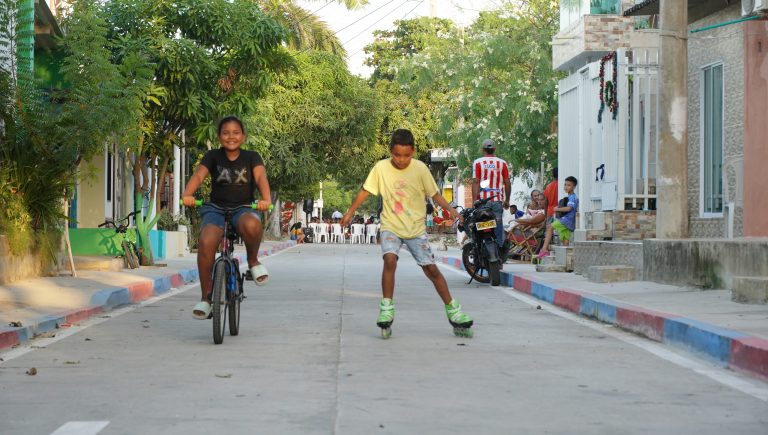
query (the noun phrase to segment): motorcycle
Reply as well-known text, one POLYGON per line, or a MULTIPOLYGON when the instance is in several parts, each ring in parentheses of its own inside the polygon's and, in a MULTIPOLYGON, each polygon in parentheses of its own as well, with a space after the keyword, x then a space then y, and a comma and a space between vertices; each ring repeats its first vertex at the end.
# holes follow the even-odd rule
POLYGON ((497 225, 496 216, 488 204, 494 197, 476 201, 472 208, 462 209, 460 213, 464 220, 464 225, 459 224, 458 229, 467 233, 468 240, 462 248, 462 259, 465 269, 470 276, 470 284, 473 279, 483 283, 490 283, 495 286, 500 285, 500 272, 503 256, 496 240, 495 229, 497 225))

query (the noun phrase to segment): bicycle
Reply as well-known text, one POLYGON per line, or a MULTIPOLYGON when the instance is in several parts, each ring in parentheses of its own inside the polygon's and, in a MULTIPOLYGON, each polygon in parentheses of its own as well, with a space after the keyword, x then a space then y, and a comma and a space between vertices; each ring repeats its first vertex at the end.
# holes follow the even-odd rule
MULTIPOLYGON (((240 311, 240 304, 246 297, 243 291, 243 284, 246 274, 240 272, 240 261, 233 256, 235 241, 239 237, 235 229, 230 223, 232 216, 238 209, 246 207, 257 210, 257 204, 245 205, 233 207, 221 207, 211 203, 206 204, 224 212, 225 216, 224 223, 224 232, 217 257, 214 262, 212 277, 212 288, 209 293, 211 302, 211 316, 213 320, 213 338, 215 344, 222 344, 227 323, 227 314, 229 314, 228 324, 230 336, 235 336, 239 335, 240 311)), ((203 200, 195 200, 195 207, 203 206, 203 200)))
POLYGON ((121 245, 123 252, 124 263, 126 268, 135 269, 140 267, 139 254, 135 241, 129 237, 128 231, 129 225, 129 219, 137 214, 139 212, 135 211, 116 221, 108 219, 97 227, 101 228, 110 228, 115 230, 118 235, 121 235, 122 240, 121 245))

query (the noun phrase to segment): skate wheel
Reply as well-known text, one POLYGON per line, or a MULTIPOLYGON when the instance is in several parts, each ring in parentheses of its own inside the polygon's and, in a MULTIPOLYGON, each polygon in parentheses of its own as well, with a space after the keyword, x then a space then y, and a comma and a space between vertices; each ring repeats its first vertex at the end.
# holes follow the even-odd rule
POLYGON ((387 327, 388 328, 381 328, 381 335, 383 339, 388 339, 390 338, 392 333, 391 328, 387 327))
POLYGON ((457 337, 472 338, 474 334, 473 335, 473 331, 469 328, 456 327, 455 329, 454 327, 454 333, 457 337))

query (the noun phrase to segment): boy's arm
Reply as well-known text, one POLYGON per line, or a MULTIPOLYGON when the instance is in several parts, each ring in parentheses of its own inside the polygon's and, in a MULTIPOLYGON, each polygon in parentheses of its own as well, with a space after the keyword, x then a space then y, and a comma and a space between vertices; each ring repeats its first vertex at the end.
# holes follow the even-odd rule
POLYGON ((366 191, 365 189, 361 189, 357 196, 347 211, 342 218, 341 222, 340 222, 342 226, 347 226, 351 221, 357 208, 370 196, 370 192, 366 191))
POLYGON ((267 211, 271 204, 271 192, 269 183, 267 177, 265 165, 258 165, 253 168, 253 175, 261 198, 258 202, 257 208, 261 211, 267 211))
POLYGON ((457 219, 463 223, 464 221, 460 214, 443 198, 441 194, 437 193, 432 196, 432 200, 437 204, 443 208, 444 210, 448 210, 451 215, 454 219, 457 219))
POLYGON ((194 194, 205 179, 210 174, 206 166, 199 165, 189 180, 182 195, 182 203, 186 206, 191 207, 195 206, 195 201, 194 194))

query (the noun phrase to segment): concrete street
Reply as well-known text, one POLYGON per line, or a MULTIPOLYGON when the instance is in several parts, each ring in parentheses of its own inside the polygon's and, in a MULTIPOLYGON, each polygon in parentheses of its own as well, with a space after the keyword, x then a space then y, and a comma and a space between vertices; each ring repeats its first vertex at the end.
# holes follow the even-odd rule
POLYGON ((454 337, 441 304, 431 285, 407 253, 401 255, 395 294, 396 316, 391 340, 382 340, 375 323, 380 295, 381 249, 375 245, 300 245, 263 260, 271 272, 271 282, 263 288, 247 282, 239 337, 226 336, 222 345, 212 344, 211 322, 194 320, 190 310, 199 297, 199 286, 192 284, 149 301, 110 312, 67 329, 55 337, 0 352, 0 434, 50 434, 70 422, 92 422, 71 433, 132 434, 264 433, 273 434, 413 434, 452 433, 475 434, 618 434, 768 434, 768 384, 604 324, 581 318, 524 295, 468 281, 466 273, 440 265, 454 296, 475 319, 473 340, 454 337), (37 375, 25 374, 34 366, 37 375))

